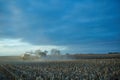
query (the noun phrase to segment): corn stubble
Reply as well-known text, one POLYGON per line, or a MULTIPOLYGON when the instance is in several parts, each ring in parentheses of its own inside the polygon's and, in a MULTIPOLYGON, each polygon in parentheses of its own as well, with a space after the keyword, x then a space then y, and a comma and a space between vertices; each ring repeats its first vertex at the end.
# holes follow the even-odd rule
POLYGON ((7 80, 120 80, 120 60, 118 59, 81 59, 83 60, 79 60, 63 61, 54 61, 36 62, 30 62, 24 63, 26 62, 20 63, 2 64, 1 63, 0 68, 2 72, 5 75, 9 75, 12 77, 9 77, 5 80, 9 79, 7 80))

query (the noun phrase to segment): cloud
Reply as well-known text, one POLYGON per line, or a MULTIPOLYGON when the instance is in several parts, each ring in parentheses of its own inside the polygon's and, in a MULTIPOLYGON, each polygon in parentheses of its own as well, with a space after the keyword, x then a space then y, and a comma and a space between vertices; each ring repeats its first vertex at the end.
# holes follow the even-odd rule
POLYGON ((62 46, 50 45, 33 45, 27 42, 22 41, 22 39, 0 39, 0 47, 1 51, 0 49, 0 55, 20 55, 25 52, 27 51, 31 51, 32 50, 33 51, 39 49, 43 51, 44 50, 48 50, 49 51, 54 48, 57 49, 62 50, 60 51, 65 50, 68 48, 66 46, 62 46))
MULTIPOLYGON (((93 1, 84 0, 86 1, 70 0, 69 1, 63 0, 55 0, 57 1, 51 0, 46 1, 42 0, 38 1, 39 0, 25 0, 27 1, 21 0, 12 0, 10 1, 2 1, 2 5, 0 13, 0 37, 4 39, 10 39, 8 38, 15 39, 19 39, 17 43, 22 42, 24 44, 31 46, 35 45, 38 46, 42 45, 46 46, 47 45, 66 46, 68 47, 74 45, 81 45, 81 47, 88 44, 91 49, 86 48, 85 50, 80 50, 82 51, 86 51, 86 50, 90 51, 96 47, 92 47, 89 45, 95 44, 99 42, 102 43, 106 43, 103 45, 110 45, 114 44, 118 46, 112 46, 110 47, 118 48, 120 37, 119 39, 120 31, 119 33, 120 28, 120 24, 119 22, 120 20, 119 1, 107 1, 109 0, 103 1, 97 1, 91 0, 93 1)), ((12 46, 8 45, 11 47, 15 47, 11 44, 12 46)))

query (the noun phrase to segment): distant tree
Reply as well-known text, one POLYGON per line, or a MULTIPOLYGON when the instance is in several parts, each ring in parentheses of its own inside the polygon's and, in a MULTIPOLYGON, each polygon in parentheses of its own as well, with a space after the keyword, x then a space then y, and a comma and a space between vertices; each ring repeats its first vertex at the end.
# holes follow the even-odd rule
POLYGON ((120 54, 120 52, 110 52, 107 54, 120 54))
POLYGON ((35 54, 40 57, 41 56, 46 56, 48 52, 48 51, 45 50, 43 53, 41 50, 37 50, 36 49, 35 54))
POLYGON ((66 53, 66 55, 71 55, 68 53, 66 53))
POLYGON ((61 54, 60 50, 56 49, 51 49, 51 55, 59 56, 61 54))
POLYGON ((44 52, 47 56, 48 51, 46 50, 44 52))

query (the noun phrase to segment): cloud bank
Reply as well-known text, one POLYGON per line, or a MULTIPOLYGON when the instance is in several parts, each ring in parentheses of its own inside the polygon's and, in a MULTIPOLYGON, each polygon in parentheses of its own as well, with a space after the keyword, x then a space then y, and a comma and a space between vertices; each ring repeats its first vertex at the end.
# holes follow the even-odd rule
POLYGON ((22 40, 22 42, 27 42, 24 44, 35 46, 44 46, 48 45, 53 46, 51 45, 58 46, 64 46, 68 48, 70 48, 65 51, 73 53, 78 52, 87 52, 85 53, 92 52, 99 52, 120 51, 120 37, 119 39, 120 31, 120 22, 119 24, 120 18, 120 9, 119 11, 120 4, 119 6, 120 1, 118 0, 110 0, 100 1, 90 0, 92 1, 86 0, 80 0, 82 1, 74 0, 68 0, 70 1, 64 0, 55 0, 57 1, 51 0, 46 0, 48 1, 40 0, 9 0, 11 1, 4 0, 0 0, 0 40, 7 40, 11 39, 15 40, 18 39, 18 41, 22 40))

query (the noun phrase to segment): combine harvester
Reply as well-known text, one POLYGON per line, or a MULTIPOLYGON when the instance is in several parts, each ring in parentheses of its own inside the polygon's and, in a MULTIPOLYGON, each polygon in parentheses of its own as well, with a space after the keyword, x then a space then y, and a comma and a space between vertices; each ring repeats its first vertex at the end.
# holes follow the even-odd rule
POLYGON ((42 52, 41 50, 37 50, 34 52, 26 52, 21 55, 21 59, 24 60, 36 60, 41 59, 41 58, 46 56, 47 55, 47 51, 42 52))

